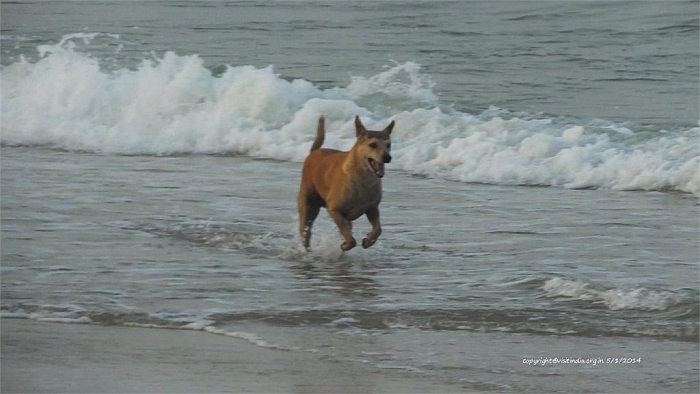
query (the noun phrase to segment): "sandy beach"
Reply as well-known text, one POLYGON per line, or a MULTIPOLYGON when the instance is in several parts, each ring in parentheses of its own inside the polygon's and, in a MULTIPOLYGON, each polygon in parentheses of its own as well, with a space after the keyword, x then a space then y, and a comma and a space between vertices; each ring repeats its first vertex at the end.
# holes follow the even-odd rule
POLYGON ((274 349, 257 346, 245 340, 199 331, 49 323, 30 320, 3 318, 2 325, 1 392, 6 393, 335 393, 438 393, 463 392, 513 392, 516 381, 529 392, 692 392, 697 388, 697 366, 693 364, 693 353, 697 355, 697 346, 677 342, 647 341, 638 349, 629 348, 636 340, 619 338, 616 349, 601 350, 601 342, 594 339, 575 341, 567 339, 516 340, 510 336, 470 333, 464 338, 472 350, 470 359, 456 361, 455 368, 462 367, 464 379, 437 381, 430 375, 397 369, 378 369, 369 364, 310 352, 274 349), (536 362, 553 349, 560 355, 625 354, 640 361, 634 364, 560 365, 528 365, 518 355, 530 354, 536 362), (481 368, 494 358, 503 362, 500 371, 487 371, 481 368), (657 372, 670 362, 678 372, 670 375, 657 372), (664 380, 666 389, 649 391, 648 387, 664 380), (501 377, 500 382, 487 380, 495 374, 501 377), (589 389, 576 391, 583 384, 589 389))
POLYGON ((461 392, 460 387, 440 385, 397 371, 381 371, 356 363, 327 360, 316 354, 262 348, 244 340, 196 331, 114 327, 103 327, 91 325, 48 323, 17 319, 2 319, 1 392, 6 393, 24 392, 29 393, 160 393, 250 392, 263 393, 293 392, 297 393, 400 392, 461 392))

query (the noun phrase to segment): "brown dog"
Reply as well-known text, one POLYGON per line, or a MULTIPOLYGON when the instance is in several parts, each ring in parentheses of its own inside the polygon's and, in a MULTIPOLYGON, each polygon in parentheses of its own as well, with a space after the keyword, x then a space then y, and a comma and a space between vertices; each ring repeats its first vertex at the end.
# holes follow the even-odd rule
POLYGON ((318 122, 317 134, 309 154, 304 163, 298 200, 299 220, 299 229, 304 247, 309 250, 312 225, 320 210, 324 205, 345 239, 340 248, 346 252, 357 245, 352 233, 352 221, 365 214, 372 225, 372 229, 362 241, 362 247, 367 248, 373 245, 381 233, 378 207, 382 196, 381 179, 384 175, 384 164, 391 162, 390 149, 390 135, 395 124, 393 120, 383 131, 367 131, 357 115, 355 119, 356 141, 351 150, 347 152, 330 149, 320 149, 325 139, 325 121, 322 115, 318 122))

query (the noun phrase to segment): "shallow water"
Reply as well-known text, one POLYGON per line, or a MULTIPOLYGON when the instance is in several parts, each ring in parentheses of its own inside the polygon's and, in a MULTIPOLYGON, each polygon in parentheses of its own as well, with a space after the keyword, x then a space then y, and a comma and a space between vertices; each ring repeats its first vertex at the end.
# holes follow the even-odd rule
MULTIPOLYGON (((696 269, 697 205, 694 198, 683 194, 614 192, 465 184, 418 177, 390 170, 384 180, 385 200, 381 206, 384 234, 374 248, 340 252, 338 232, 323 211, 316 225, 311 254, 303 252, 296 234, 295 199, 299 165, 227 156, 181 156, 175 157, 99 156, 42 149, 5 147, 2 151, 2 282, 2 316, 64 322, 193 329, 241 338, 261 346, 294 351, 309 351, 375 365, 379 369, 398 369, 450 382, 464 378, 464 371, 450 367, 456 357, 473 366, 472 345, 462 350, 456 344, 484 335, 501 352, 517 341, 522 358, 535 355, 607 358, 619 353, 651 357, 642 350, 651 343, 697 350, 698 316, 696 269), (571 345, 589 340, 601 348, 591 354, 590 345, 571 345)), ((504 357, 480 357, 481 382, 499 382, 504 357)), ((690 363, 681 391, 696 384, 692 372, 696 350, 680 356, 690 363)), ((507 378, 507 386, 489 389, 526 389, 534 380, 532 376, 519 385, 507 378)), ((658 377, 679 369, 678 363, 669 363, 667 371, 653 366, 658 377)), ((356 237, 370 228, 361 218, 355 226, 356 237)), ((515 355, 510 353, 506 360, 513 365, 515 355)))

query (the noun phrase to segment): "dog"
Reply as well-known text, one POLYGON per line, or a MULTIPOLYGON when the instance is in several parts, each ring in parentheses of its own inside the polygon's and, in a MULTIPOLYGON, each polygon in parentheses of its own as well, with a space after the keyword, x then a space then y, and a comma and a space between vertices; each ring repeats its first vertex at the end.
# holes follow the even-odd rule
POLYGON ((341 151, 333 149, 321 148, 325 138, 325 120, 322 115, 318 121, 316 136, 309 153, 303 165, 300 188, 298 196, 299 230, 303 245, 308 252, 310 248, 311 228, 321 208, 325 206, 330 216, 339 229, 344 241, 340 246, 344 252, 356 247, 356 241, 352 234, 352 221, 365 214, 373 228, 362 241, 363 248, 368 248, 375 244, 382 231, 380 223, 378 206, 382 197, 381 179, 385 176, 385 163, 390 163, 392 159, 390 154, 391 144, 390 136, 395 124, 393 120, 387 127, 380 131, 372 131, 365 129, 358 116, 355 117, 356 141, 350 151, 341 151))

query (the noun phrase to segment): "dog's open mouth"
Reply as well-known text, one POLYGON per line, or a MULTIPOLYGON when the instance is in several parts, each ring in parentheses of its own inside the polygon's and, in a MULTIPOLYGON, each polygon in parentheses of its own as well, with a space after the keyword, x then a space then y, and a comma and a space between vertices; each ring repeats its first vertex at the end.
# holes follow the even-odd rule
POLYGON ((385 172, 384 167, 384 163, 380 161, 375 160, 371 158, 368 159, 368 160, 370 167, 373 171, 376 176, 380 178, 384 176, 385 172))

